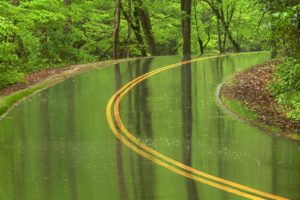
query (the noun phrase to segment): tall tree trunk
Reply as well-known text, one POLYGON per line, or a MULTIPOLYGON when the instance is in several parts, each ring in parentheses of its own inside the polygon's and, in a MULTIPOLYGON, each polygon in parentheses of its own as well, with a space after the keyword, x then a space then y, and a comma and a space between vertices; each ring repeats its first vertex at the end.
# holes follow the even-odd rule
POLYGON ((131 25, 132 19, 131 4, 131 0, 127 0, 128 14, 129 19, 127 20, 129 20, 128 24, 127 35, 126 52, 126 57, 129 58, 130 56, 130 50, 131 40, 130 42, 131 38, 131 25))
POLYGON ((136 38, 138 47, 140 49, 142 57, 143 56, 147 56, 147 52, 146 52, 144 40, 141 33, 140 22, 139 20, 137 10, 135 5, 134 7, 133 16, 134 17, 130 19, 129 14, 123 9, 121 9, 122 13, 133 31, 134 34, 136 38))
POLYGON ((274 55, 274 58, 277 54, 277 48, 276 35, 275 30, 276 32, 276 26, 274 26, 275 22, 275 19, 273 14, 276 12, 274 7, 271 5, 270 9, 271 15, 271 36, 270 41, 272 49, 272 58, 274 55))
POLYGON ((225 31, 223 40, 222 51, 225 52, 226 50, 226 46, 227 38, 227 34, 225 31))
POLYGON ((200 48, 200 52, 202 56, 204 53, 204 47, 203 42, 198 34, 198 43, 200 48))
POLYGON ((222 33, 221 32, 220 21, 221 20, 217 19, 217 26, 218 40, 218 45, 220 53, 224 53, 222 45, 222 39, 221 35, 222 33))
POLYGON ((115 59, 119 59, 120 57, 120 44, 119 39, 120 21, 120 16, 121 4, 121 0, 115 0, 115 10, 114 21, 113 38, 113 58, 115 59))
POLYGON ((237 30, 237 39, 236 40, 239 45, 240 47, 241 45, 241 40, 240 33, 240 29, 242 14, 242 9, 240 8, 238 21, 237 30))
POLYGON ((197 37, 200 50, 201 55, 205 54, 204 53, 204 51, 203 40, 201 38, 200 32, 198 24, 197 8, 197 0, 194 0, 194 17, 195 21, 196 25, 195 23, 197 33, 197 37))
POLYGON ((151 55, 158 55, 158 52, 156 46, 155 39, 153 33, 150 17, 147 9, 142 1, 143 0, 136 0, 137 8, 136 6, 138 13, 139 17, 143 30, 146 40, 150 50, 151 55))
POLYGON ((134 18, 134 28, 135 26, 134 30, 137 40, 137 41, 139 45, 141 50, 142 56, 147 56, 146 46, 141 32, 140 21, 138 14, 138 10, 135 6, 134 10, 134 14, 133 12, 134 18))
POLYGON ((227 35, 230 41, 234 47, 236 52, 240 52, 241 50, 239 45, 237 41, 233 38, 232 34, 229 29, 229 25, 224 21, 220 20, 222 21, 225 32, 227 35))
POLYGON ((191 0, 181 0, 181 14, 182 12, 181 21, 182 30, 183 40, 183 53, 184 55, 188 55, 191 54, 191 0))

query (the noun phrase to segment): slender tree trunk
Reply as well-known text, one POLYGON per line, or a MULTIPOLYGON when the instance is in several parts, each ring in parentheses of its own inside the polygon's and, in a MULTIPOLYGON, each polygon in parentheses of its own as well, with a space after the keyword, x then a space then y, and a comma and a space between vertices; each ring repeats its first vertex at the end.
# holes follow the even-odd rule
POLYGON ((136 0, 137 8, 138 13, 139 17, 143 30, 146 40, 150 50, 151 55, 158 55, 158 51, 157 50, 154 36, 151 23, 150 17, 148 11, 142 1, 143 0, 136 0))
MULTIPOLYGON (((218 19, 221 21, 221 22, 223 26, 225 33, 232 44, 236 52, 240 52, 240 47, 237 41, 233 38, 232 34, 229 29, 229 25, 230 24, 226 23, 225 19, 221 17, 221 18, 218 19)), ((220 18, 220 15, 217 15, 217 17, 219 16, 220 18)))
POLYGON ((273 15, 275 12, 275 10, 273 6, 270 7, 271 15, 271 36, 270 41, 272 48, 272 58, 274 55, 274 58, 277 54, 277 45, 275 33, 276 29, 277 28, 273 25, 275 24, 275 20, 273 15))
POLYGON ((137 39, 138 45, 139 45, 141 50, 142 56, 147 56, 146 45, 145 45, 143 37, 141 32, 140 21, 138 16, 138 12, 136 7, 135 7, 134 11, 133 15, 134 13, 134 24, 135 30, 134 28, 135 32, 134 30, 137 39))
POLYGON ((113 38, 113 58, 115 59, 119 59, 120 57, 120 44, 119 39, 120 21, 120 16, 121 4, 121 0, 115 0, 115 10, 114 21, 113 38))
POLYGON ((181 10, 182 14, 181 19, 182 32, 183 36, 183 54, 186 55, 192 54, 191 53, 191 0, 181 0, 181 10))
POLYGON ((241 45, 240 30, 241 21, 242 13, 242 9, 240 9, 238 21, 237 32, 237 39, 236 40, 239 45, 240 47, 241 45))
POLYGON ((218 39, 218 45, 220 53, 224 53, 222 46, 222 41, 221 32, 220 21, 221 20, 217 19, 217 25, 218 39))
POLYGON ((199 36, 198 37, 198 43, 200 48, 200 52, 202 56, 204 53, 204 47, 203 42, 199 36))
POLYGON ((226 22, 222 21, 224 28, 225 32, 227 35, 230 41, 234 47, 236 52, 240 52, 241 50, 239 45, 235 39, 233 38, 232 34, 229 30, 229 26, 226 22))
POLYGON ((201 38, 200 31, 198 25, 197 9, 197 0, 194 0, 194 15, 195 21, 196 25, 195 23, 197 33, 197 37, 200 50, 201 55, 205 54, 204 53, 204 51, 203 40, 201 38))
POLYGON ((225 52, 226 50, 227 34, 228 33, 224 33, 224 35, 222 47, 222 51, 225 52))
POLYGON ((128 8, 128 15, 129 19, 127 32, 127 38, 126 51, 126 55, 128 59, 130 56, 130 50, 131 40, 130 42, 131 38, 131 26, 132 20, 131 5, 131 0, 127 0, 128 8))
POLYGON ((137 10, 135 5, 134 7, 133 14, 133 18, 130 19, 129 14, 123 9, 121 9, 122 13, 133 31, 134 34, 136 38, 138 47, 140 49, 142 57, 143 56, 147 56, 147 52, 146 52, 144 40, 141 33, 140 22, 139 20, 137 10))
POLYGON ((261 25, 265 15, 267 12, 268 11, 264 11, 262 14, 262 15, 260 19, 257 27, 257 31, 259 31, 261 25))

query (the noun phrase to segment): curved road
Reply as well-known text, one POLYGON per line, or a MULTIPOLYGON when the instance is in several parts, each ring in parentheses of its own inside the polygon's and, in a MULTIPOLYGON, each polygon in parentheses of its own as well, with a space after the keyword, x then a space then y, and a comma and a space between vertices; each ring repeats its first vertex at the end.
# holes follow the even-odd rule
MULTIPOLYGON (((134 151, 157 164, 162 166, 176 173, 186 177, 203 183, 228 192, 250 199, 265 199, 265 198, 281 200, 286 200, 286 198, 274 195, 264 192, 242 185, 217 177, 211 175, 198 170, 175 160, 164 155, 145 145, 141 142, 132 134, 127 130, 122 122, 120 117, 119 110, 120 103, 123 97, 133 88, 138 84, 147 79, 155 75, 164 71, 172 69, 176 67, 184 67, 191 63, 211 59, 225 57, 225 56, 215 56, 204 58, 200 58, 192 60, 189 60, 166 66, 160 68, 147 73, 140 76, 131 81, 125 85, 120 89, 113 95, 108 103, 106 112, 109 125, 112 130, 118 139, 122 141, 126 145, 134 151), (112 107, 114 108, 114 119, 111 113, 112 107), (115 117, 116 124, 115 126, 114 122, 115 117), (124 137, 122 133, 125 135, 124 137)), ((242 55, 240 54, 232 54, 231 56, 242 55)))
POLYGON ((216 99, 216 89, 226 78, 234 73, 270 59, 270 54, 262 52, 205 58, 194 56, 166 56, 142 59, 88 72, 65 81, 34 96, 23 101, 0 121, 0 199, 63 199, 128 199, 159 200, 172 199, 176 200, 221 199, 300 199, 300 144, 270 134, 228 115, 219 105, 216 99))

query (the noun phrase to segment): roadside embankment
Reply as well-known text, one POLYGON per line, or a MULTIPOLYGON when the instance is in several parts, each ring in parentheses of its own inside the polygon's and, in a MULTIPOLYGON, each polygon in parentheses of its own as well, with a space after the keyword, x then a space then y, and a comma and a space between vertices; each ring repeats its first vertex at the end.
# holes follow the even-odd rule
POLYGON ((276 66, 280 64, 281 60, 275 60, 262 64, 236 74, 224 83, 220 90, 220 99, 225 107, 243 119, 249 121, 253 124, 273 132, 279 133, 291 139, 300 140, 300 121, 288 117, 284 108, 280 106, 269 90, 269 85, 273 78, 276 66))
POLYGON ((47 69, 32 73, 27 76, 25 82, 9 86, 1 90, 0 91, 0 119, 4 117, 7 112, 17 104, 20 100, 33 94, 40 91, 50 87, 62 81, 75 76, 81 73, 93 70, 99 68, 114 64, 117 64, 122 62, 131 60, 135 60, 136 58, 126 59, 106 61, 86 64, 76 65, 72 65, 67 67, 47 69))

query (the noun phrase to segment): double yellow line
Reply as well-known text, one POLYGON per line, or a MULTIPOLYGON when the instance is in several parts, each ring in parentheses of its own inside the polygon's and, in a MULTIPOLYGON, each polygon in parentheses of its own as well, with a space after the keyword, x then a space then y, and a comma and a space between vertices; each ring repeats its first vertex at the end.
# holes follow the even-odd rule
MULTIPOLYGON (((205 173, 199 170, 193 168, 175 160, 158 152, 147 146, 142 143, 127 130, 121 120, 119 113, 119 106, 122 99, 131 89, 144 80, 154 75, 164 71, 190 63, 221 57, 225 57, 226 55, 220 56, 213 56, 204 58, 200 58, 182 62, 166 66, 152 71, 140 76, 129 82, 116 92, 110 99, 107 105, 106 112, 108 123, 111 129, 118 139, 121 141, 131 149, 142 156, 161 166, 162 166, 176 173, 186 177, 203 183, 222 190, 244 197, 250 199, 265 199, 288 200, 285 198, 281 197, 264 192, 233 182, 205 173), (112 114, 112 107, 115 120, 115 124, 112 114)), ((230 54, 233 55, 241 55, 239 54, 230 54)))

